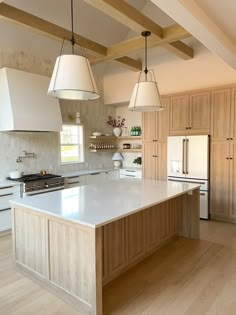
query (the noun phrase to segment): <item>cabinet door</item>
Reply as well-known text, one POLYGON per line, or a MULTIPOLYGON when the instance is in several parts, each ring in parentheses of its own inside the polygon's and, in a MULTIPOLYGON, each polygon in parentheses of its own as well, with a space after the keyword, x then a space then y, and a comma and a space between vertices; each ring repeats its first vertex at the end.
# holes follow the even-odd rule
POLYGON ((157 143, 152 143, 144 142, 143 145, 143 173, 144 171, 143 177, 146 179, 156 179, 158 176, 157 172, 158 150, 157 143))
POLYGON ((236 219, 236 143, 232 143, 230 149, 230 157, 233 158, 229 160, 230 166, 230 199, 231 203, 230 208, 230 217, 234 219, 236 219))
POLYGON ((190 94, 190 122, 191 130, 195 132, 193 133, 199 134, 203 133, 208 134, 210 133, 210 111, 211 107, 210 100, 210 92, 206 92, 202 93, 190 94))
POLYGON ((98 184, 104 182, 104 180, 105 174, 103 173, 96 173, 94 174, 90 174, 86 175, 86 185, 91 184, 98 184))
POLYGON ((230 113, 231 105, 230 107, 231 99, 231 93, 230 89, 223 89, 225 90, 220 90, 214 91, 212 92, 211 119, 211 132, 212 140, 225 140, 230 137, 230 113))
POLYGON ((157 129, 158 123, 158 112, 144 112, 142 115, 142 140, 145 141, 153 141, 158 140, 159 135, 158 134, 158 127, 157 129))
POLYGON ((186 134, 186 130, 189 126, 189 99, 188 95, 180 95, 182 96, 171 97, 170 106, 170 118, 169 122, 170 134, 173 135, 186 134))
POLYGON ((159 137, 158 139, 161 141, 167 141, 167 138, 169 134, 169 98, 163 98, 162 100, 164 108, 165 109, 159 112, 158 113, 158 127, 157 125, 159 137))
POLYGON ((162 142, 158 143, 158 161, 157 179, 162 180, 166 180, 167 178, 167 142, 162 142))
POLYGON ((230 131, 230 137, 235 143, 236 139, 236 89, 232 89, 232 91, 231 96, 232 94, 231 101, 231 114, 230 131))
POLYGON ((230 163, 228 158, 230 157, 229 150, 229 145, 227 141, 220 141, 216 142, 212 142, 211 145, 211 186, 210 184, 211 190, 211 210, 210 212, 213 217, 221 218, 219 217, 225 217, 225 218, 229 216, 229 209, 230 205, 229 198, 229 167, 230 163))

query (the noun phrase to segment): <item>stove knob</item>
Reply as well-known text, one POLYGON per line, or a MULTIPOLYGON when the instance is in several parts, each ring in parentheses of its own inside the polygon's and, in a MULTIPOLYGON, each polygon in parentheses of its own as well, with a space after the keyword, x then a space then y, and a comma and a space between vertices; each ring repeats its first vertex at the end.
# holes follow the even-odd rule
POLYGON ((47 188, 50 186, 47 184, 45 184, 44 187, 47 188))

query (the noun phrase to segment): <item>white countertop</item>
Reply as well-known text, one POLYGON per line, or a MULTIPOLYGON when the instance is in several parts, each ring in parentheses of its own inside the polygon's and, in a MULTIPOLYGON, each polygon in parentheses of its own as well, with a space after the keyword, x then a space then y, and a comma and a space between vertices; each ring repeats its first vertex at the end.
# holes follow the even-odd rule
POLYGON ((117 171, 117 169, 112 168, 108 168, 106 169, 99 169, 83 170, 78 171, 64 172, 59 172, 59 175, 62 175, 63 177, 78 176, 89 175, 87 174, 101 173, 113 171, 117 171))
POLYGON ((126 179, 122 179, 117 181, 111 181, 102 185, 91 185, 78 187, 57 191, 47 193, 24 198, 15 198, 11 200, 12 203, 21 206, 26 207, 71 221, 95 228, 129 215, 151 206, 162 202, 192 190, 200 187, 200 185, 162 181, 126 179))

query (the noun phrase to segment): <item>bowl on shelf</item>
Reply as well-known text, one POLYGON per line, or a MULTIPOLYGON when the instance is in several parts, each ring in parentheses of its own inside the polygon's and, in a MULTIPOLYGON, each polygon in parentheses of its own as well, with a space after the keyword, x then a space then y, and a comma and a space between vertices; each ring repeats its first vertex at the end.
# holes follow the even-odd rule
POLYGON ((92 135, 95 136, 101 136, 103 134, 99 132, 93 132, 92 135))
POLYGON ((113 136, 111 134, 107 133, 106 132, 105 136, 113 136))

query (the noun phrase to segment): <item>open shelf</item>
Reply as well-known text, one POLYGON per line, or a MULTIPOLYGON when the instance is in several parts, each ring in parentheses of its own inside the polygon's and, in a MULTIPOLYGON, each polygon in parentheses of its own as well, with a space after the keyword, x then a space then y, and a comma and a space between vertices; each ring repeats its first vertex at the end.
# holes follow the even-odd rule
POLYGON ((142 149, 119 149, 120 152, 142 152, 142 149))
POLYGON ((88 151, 93 152, 102 152, 113 151, 117 151, 117 149, 115 148, 111 149, 91 149, 88 151))
POLYGON ((93 139, 98 139, 103 140, 108 139, 112 140, 110 139, 114 140, 118 138, 114 136, 91 136, 88 138, 93 139))
POLYGON ((143 138, 140 136, 121 136, 116 138, 119 140, 140 140, 143 138))

